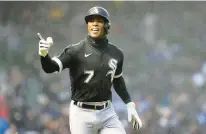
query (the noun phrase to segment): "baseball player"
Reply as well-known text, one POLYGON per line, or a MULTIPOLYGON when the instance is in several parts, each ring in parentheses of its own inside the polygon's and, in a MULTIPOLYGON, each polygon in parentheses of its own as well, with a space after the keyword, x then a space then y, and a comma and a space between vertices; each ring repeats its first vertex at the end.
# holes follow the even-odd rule
POLYGON ((121 50, 120 50, 115 46, 110 43, 107 38, 107 34, 109 33, 110 23, 109 14, 107 10, 101 7, 96 6, 90 9, 85 17, 85 21, 88 27, 88 34, 86 38, 75 44, 67 46, 64 50, 59 56, 55 56, 51 58, 48 53, 53 41, 51 37, 48 37, 46 40, 38 33, 40 39, 39 44, 39 52, 41 63, 43 70, 47 73, 60 72, 63 70, 68 68, 70 72, 71 88, 71 99, 72 99, 70 107, 70 130, 72 134, 126 134, 125 130, 118 117, 114 109, 111 101, 112 97, 111 87, 112 85, 117 93, 125 104, 127 109, 129 122, 132 122, 133 128, 137 130, 142 127, 142 123, 136 111, 134 101, 133 103, 131 99, 126 88, 124 79, 122 75, 124 56, 121 50))

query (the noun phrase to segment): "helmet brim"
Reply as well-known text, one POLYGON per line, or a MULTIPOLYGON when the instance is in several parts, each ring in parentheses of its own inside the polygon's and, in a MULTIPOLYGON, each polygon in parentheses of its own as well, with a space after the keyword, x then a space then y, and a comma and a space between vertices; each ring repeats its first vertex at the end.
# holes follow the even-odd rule
POLYGON ((87 24, 89 20, 91 20, 96 17, 99 17, 103 19, 105 23, 108 23, 109 21, 107 18, 99 14, 92 14, 94 15, 89 15, 85 17, 85 21, 87 24))

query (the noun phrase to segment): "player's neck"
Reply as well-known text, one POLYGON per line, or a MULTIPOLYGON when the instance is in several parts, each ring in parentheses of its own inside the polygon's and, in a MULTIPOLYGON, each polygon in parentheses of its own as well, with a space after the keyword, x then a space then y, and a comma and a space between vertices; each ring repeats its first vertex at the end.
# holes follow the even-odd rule
POLYGON ((108 40, 106 36, 100 37, 102 38, 96 38, 98 39, 94 38, 93 38, 89 35, 88 34, 87 38, 92 44, 98 47, 103 47, 108 44, 108 40))
POLYGON ((103 41, 107 40, 107 36, 106 35, 96 38, 91 37, 93 36, 88 35, 88 37, 95 41, 103 41))

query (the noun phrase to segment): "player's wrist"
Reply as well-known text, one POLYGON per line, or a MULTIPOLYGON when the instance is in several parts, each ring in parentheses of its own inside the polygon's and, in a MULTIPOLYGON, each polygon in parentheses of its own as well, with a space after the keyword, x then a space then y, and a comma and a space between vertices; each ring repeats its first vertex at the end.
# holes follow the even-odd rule
POLYGON ((131 102, 134 102, 129 98, 131 97, 126 97, 128 98, 123 100, 123 101, 125 104, 126 105, 131 102))
POLYGON ((45 57, 49 54, 47 53, 40 53, 38 54, 42 57, 45 57))
POLYGON ((48 54, 44 55, 39 54, 40 57, 43 58, 49 58, 49 54, 47 53, 48 54))
POLYGON ((134 102, 132 100, 131 102, 129 102, 125 105, 129 108, 130 107, 136 107, 134 102))

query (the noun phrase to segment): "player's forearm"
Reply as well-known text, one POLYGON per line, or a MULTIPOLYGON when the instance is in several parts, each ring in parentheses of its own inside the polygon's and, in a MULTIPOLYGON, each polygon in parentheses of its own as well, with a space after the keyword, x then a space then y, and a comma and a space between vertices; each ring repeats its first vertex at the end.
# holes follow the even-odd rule
POLYGON ((59 70, 58 64, 54 61, 51 59, 49 55, 44 56, 46 57, 40 56, 42 68, 43 69, 45 73, 51 73, 55 72, 59 70))
POLYGON ((126 85, 123 77, 122 76, 118 78, 116 78, 114 79, 113 84, 115 90, 117 94, 118 94, 125 104, 129 103, 130 101, 131 103, 131 98, 126 88, 126 85))

